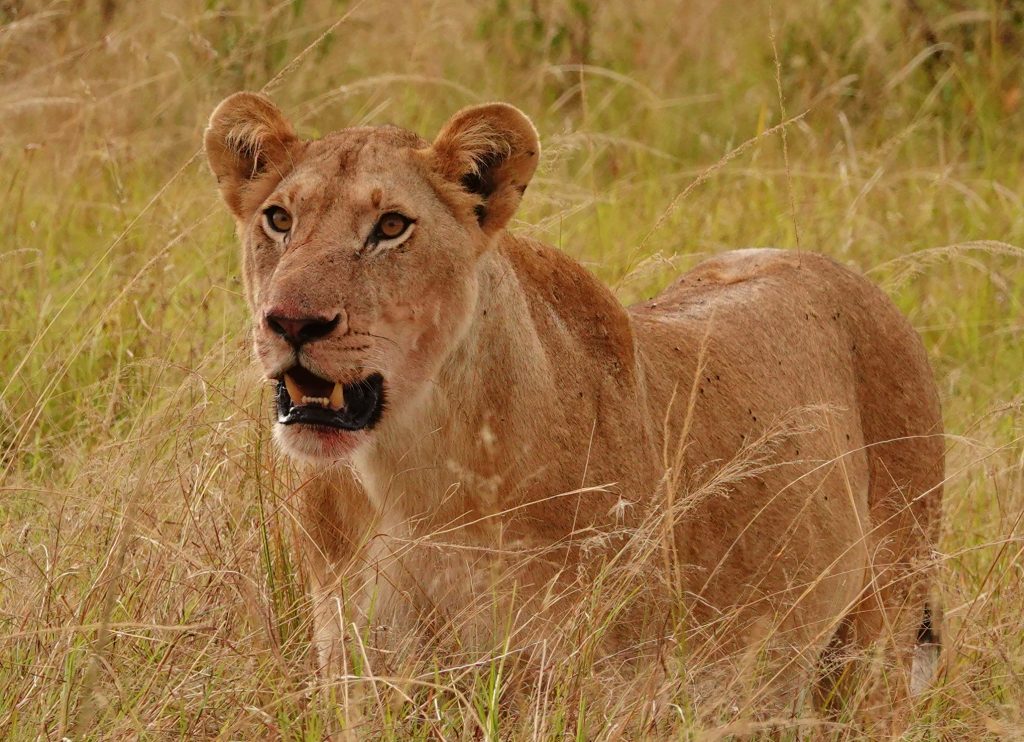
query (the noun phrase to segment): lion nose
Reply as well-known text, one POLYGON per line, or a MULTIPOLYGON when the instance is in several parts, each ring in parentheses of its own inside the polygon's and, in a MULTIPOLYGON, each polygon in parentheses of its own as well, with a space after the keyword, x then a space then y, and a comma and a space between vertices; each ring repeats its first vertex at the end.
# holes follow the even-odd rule
POLYGON ((283 337, 291 344, 297 348, 303 344, 326 336, 338 326, 340 319, 340 313, 330 319, 314 317, 291 318, 270 312, 266 314, 265 319, 268 327, 275 333, 283 337))

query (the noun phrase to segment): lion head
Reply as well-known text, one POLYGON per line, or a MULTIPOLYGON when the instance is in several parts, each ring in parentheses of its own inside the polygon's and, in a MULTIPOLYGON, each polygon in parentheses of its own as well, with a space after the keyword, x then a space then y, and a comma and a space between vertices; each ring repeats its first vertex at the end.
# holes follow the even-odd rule
POLYGON ((245 294, 252 313, 255 354, 266 376, 278 382, 276 438, 292 456, 320 461, 348 456, 417 404, 471 325, 479 293, 478 265, 515 211, 539 160, 538 136, 528 117, 512 106, 493 102, 457 112, 431 143, 406 130, 391 126, 348 128, 316 140, 301 140, 279 109, 264 96, 240 92, 224 100, 213 112, 205 137, 206 152, 224 201, 236 220, 243 251, 245 294))

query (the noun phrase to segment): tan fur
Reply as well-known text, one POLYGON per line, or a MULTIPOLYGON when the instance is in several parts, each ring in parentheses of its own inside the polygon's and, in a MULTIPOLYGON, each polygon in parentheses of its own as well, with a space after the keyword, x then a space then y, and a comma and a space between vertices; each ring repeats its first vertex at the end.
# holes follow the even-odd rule
MULTIPOLYGON (((342 316, 333 334, 301 348, 301 363, 325 378, 351 381, 376 370, 384 375, 388 402, 380 423, 370 431, 326 433, 275 426, 280 445, 303 464, 312 481, 302 490, 303 524, 318 604, 317 633, 325 663, 338 664, 347 622, 386 624, 392 646, 412 636, 482 647, 508 628, 491 626, 494 611, 471 609, 498 600, 526 629, 516 637, 554 639, 607 560, 629 555, 639 591, 603 634, 602 651, 645 654, 670 623, 686 627, 693 656, 737 658, 755 650, 767 656, 771 693, 789 699, 822 664, 837 677, 847 655, 880 644, 897 669, 890 696, 900 697, 927 591, 928 562, 937 534, 943 475, 942 427, 936 388, 919 338, 889 300, 866 280, 824 257, 766 249, 731 252, 703 263, 650 302, 627 309, 579 264, 551 247, 504 231, 540 158, 537 135, 524 114, 502 103, 470 108, 456 114, 432 144, 395 127, 346 129, 316 141, 300 141, 272 103, 253 94, 237 94, 216 109, 205 140, 212 168, 239 226, 257 357, 270 377, 292 364, 296 355, 262 320, 271 307, 304 316, 342 316), (413 236, 398 249, 369 257, 359 251, 378 214, 396 209, 417 220, 413 236), (266 237, 261 212, 270 202, 288 207, 296 224, 284 249, 266 237)), ((852 694, 847 677, 822 688, 852 694)))

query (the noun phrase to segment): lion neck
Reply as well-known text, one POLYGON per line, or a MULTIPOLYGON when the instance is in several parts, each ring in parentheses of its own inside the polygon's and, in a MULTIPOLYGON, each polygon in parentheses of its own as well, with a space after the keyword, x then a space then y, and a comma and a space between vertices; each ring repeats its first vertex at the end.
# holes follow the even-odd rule
POLYGON ((634 384, 632 334, 627 313, 607 290, 578 264, 552 248, 504 234, 499 244, 481 259, 478 300, 469 327, 413 410, 381 431, 371 444, 354 456, 354 467, 372 502, 381 510, 399 507, 404 517, 448 522, 466 515, 443 503, 460 502, 477 515, 512 505, 524 497, 537 496, 530 488, 538 481, 571 489, 580 486, 594 421, 580 418, 583 401, 599 397, 610 366, 626 369, 627 384, 634 384), (596 333, 605 340, 598 351, 590 341, 596 333), (605 308, 604 316, 594 314, 594 305, 605 308))

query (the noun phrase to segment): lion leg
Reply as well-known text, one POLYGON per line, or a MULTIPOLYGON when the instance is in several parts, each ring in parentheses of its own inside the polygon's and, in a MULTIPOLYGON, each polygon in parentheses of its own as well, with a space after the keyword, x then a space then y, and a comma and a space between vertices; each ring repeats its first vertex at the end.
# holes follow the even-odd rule
POLYGON ((346 623, 344 612, 344 604, 340 590, 334 589, 329 585, 322 584, 314 577, 310 586, 310 596, 313 602, 312 621, 313 644, 316 652, 318 674, 326 678, 345 673, 344 638, 344 630, 346 623))
MULTIPOLYGON (((880 730, 900 728, 906 720, 911 692, 911 673, 919 635, 928 638, 922 630, 934 580, 933 551, 938 543, 944 480, 944 443, 940 401, 925 349, 911 325, 880 290, 863 285, 857 290, 861 301, 851 312, 857 324, 851 325, 860 419, 870 472, 869 497, 870 529, 864 536, 870 555, 871 570, 864 595, 846 617, 847 629, 836 640, 842 669, 832 699, 863 725, 880 730)), ((928 614, 930 624, 938 617, 933 604, 928 614)))
POLYGON ((298 497, 296 543, 304 565, 312 604, 313 636, 319 672, 326 678, 349 673, 346 664, 346 640, 351 638, 353 621, 358 623, 365 610, 365 578, 353 579, 365 557, 365 541, 374 524, 374 512, 361 488, 346 470, 334 470, 318 474, 305 482, 298 497))
POLYGON ((909 703, 914 691, 920 692, 922 685, 914 678, 915 672, 919 678, 937 666, 938 648, 935 611, 929 602, 930 574, 913 564, 891 565, 875 572, 872 590, 847 614, 821 659, 816 695, 817 704, 832 718, 853 723, 873 735, 886 736, 898 733, 906 724, 909 703), (931 660, 929 668, 922 663, 931 660))

